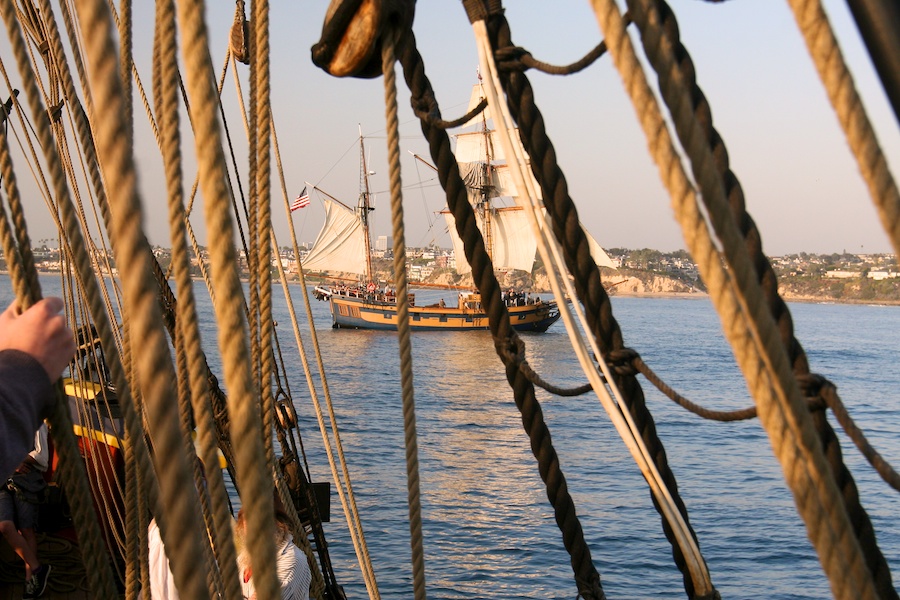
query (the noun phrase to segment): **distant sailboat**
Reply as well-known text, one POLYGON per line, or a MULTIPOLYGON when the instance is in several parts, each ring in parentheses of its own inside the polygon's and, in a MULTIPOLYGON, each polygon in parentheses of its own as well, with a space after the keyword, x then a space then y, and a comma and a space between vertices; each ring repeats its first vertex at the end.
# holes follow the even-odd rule
MULTIPOLYGON (((352 208, 315 186, 312 187, 325 196, 326 220, 312 248, 301 264, 305 272, 319 271, 358 275, 361 279, 357 285, 315 286, 314 293, 317 299, 329 301, 334 328, 379 329, 396 330, 399 322, 397 299, 389 288, 381 289, 376 285, 372 267, 368 217, 372 209, 368 184, 368 171, 365 163, 364 138, 360 134, 361 168, 361 190, 357 206, 352 208)), ((414 294, 409 294, 409 312, 410 326, 415 330, 486 330, 490 326, 479 293, 464 292, 459 294, 457 306, 446 305, 443 300, 436 304, 416 307, 414 294)), ((556 303, 516 293, 505 295, 513 327, 521 331, 544 331, 561 317, 556 303)), ((528 229, 514 231, 514 238, 521 239, 531 252, 529 271, 533 265, 536 244, 527 240, 533 237, 528 229)), ((460 248, 457 252, 457 261, 462 256, 460 248)))

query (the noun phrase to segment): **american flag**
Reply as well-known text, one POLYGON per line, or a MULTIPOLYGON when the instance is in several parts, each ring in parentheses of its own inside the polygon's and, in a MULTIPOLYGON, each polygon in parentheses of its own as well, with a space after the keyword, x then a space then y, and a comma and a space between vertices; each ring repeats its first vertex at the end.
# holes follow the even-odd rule
POLYGON ((310 200, 309 195, 307 191, 307 187, 305 186, 298 197, 294 200, 290 206, 290 212, 306 207, 310 204, 310 200))

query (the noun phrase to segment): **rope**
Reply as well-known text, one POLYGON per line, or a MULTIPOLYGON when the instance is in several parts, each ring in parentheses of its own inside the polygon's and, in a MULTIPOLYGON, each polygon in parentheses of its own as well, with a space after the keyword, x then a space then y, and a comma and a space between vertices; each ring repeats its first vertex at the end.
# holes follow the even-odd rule
MULTIPOLYGON (((553 75, 568 75, 577 73, 591 65, 607 51, 607 45, 605 41, 601 41, 598 45, 579 60, 566 66, 556 66, 534 59, 531 53, 520 47, 509 47, 498 50, 495 57, 499 68, 507 70, 518 69, 520 64, 525 69, 535 69, 541 72, 553 75)), ((631 22, 627 14, 625 18, 626 24, 631 22)))
MULTIPOLYGON (((760 236, 751 217, 746 213, 741 187, 736 177, 728 168, 727 153, 720 137, 712 126, 709 108, 702 93, 696 87, 690 96, 696 103, 696 111, 703 130, 703 139, 708 139, 717 159, 715 163, 724 184, 734 221, 740 224, 744 243, 751 256, 751 263, 755 268, 757 281, 761 284, 765 297, 765 303, 752 303, 753 310, 762 311, 764 305, 768 305, 772 314, 777 320, 782 343, 790 358, 794 373, 801 376, 809 372, 808 364, 801 345, 792 335, 793 330, 789 312, 784 302, 778 294, 776 280, 770 264, 762 251, 760 236)), ((839 497, 843 502, 856 536, 862 545, 868 567, 875 577, 878 590, 883 597, 897 597, 885 559, 878 548, 873 529, 865 511, 859 502, 856 486, 849 471, 842 462, 839 442, 825 416, 819 412, 812 414, 812 421, 822 444, 823 451, 840 490, 839 497)), ((677 31, 677 25, 668 25, 666 31, 677 31)), ((743 273, 745 269, 735 267, 736 273, 743 273)), ((783 372, 783 380, 790 379, 790 375, 783 372)), ((667 7, 663 4, 663 10, 670 14, 667 7)), ((686 72, 693 73, 693 68, 689 67, 686 72)), ((741 308, 749 313, 747 305, 741 308)), ((757 315, 756 320, 764 317, 757 315)), ((795 409, 800 410, 797 403, 795 409)))
MULTIPOLYGON (((679 188, 672 196, 677 208, 691 212, 680 218, 695 257, 705 252, 700 261, 708 264, 704 268, 711 277, 707 282, 708 288, 715 291, 715 300, 728 336, 756 399, 764 425, 773 433, 777 428, 770 422, 772 418, 789 419, 777 430, 789 434, 786 440, 769 435, 797 500, 798 507, 820 552, 826 571, 837 575, 837 564, 826 565, 825 548, 832 548, 839 540, 848 542, 851 557, 857 545, 843 533, 832 536, 818 524, 826 522, 822 510, 834 517, 834 526, 839 532, 848 525, 842 509, 835 509, 836 491, 824 471, 821 452, 807 442, 813 437, 799 431, 812 425, 795 386, 784 367, 783 354, 772 346, 771 318, 759 313, 766 305, 756 297, 760 292, 749 281, 746 255, 741 253, 728 229, 735 228, 729 216, 716 211, 723 204, 722 183, 708 166, 712 164, 709 148, 703 145, 716 137, 685 133, 691 117, 684 112, 691 105, 686 95, 677 96, 670 74, 675 73, 673 59, 661 53, 658 24, 663 21, 657 13, 649 18, 643 13, 644 7, 630 3, 631 11, 642 32, 644 46, 660 77, 663 94, 674 108, 675 122, 685 146, 694 158, 697 179, 703 189, 703 196, 724 246, 736 282, 730 288, 738 294, 733 298, 724 298, 727 280, 720 266, 710 275, 710 264, 716 260, 701 217, 684 199, 694 199, 679 170, 679 182, 671 184, 670 189, 679 188), (806 457, 805 463, 793 463, 794 454, 786 449, 789 444, 806 457), (805 469, 806 464, 812 466, 812 474, 805 469), (646 21, 657 24, 652 30, 646 21), (748 323, 741 313, 753 319, 748 323), (747 324, 752 338, 747 338, 747 324)), ((657 142, 652 141, 657 134, 653 132, 649 136, 652 149, 657 142)), ((680 57, 687 63, 689 59, 681 47, 680 57)), ((672 51, 672 42, 667 42, 662 48, 672 51)), ((703 116, 709 122, 708 107, 703 116)), ((860 558, 858 548, 854 558, 860 558)))
POLYGON ((176 307, 183 349, 188 361, 187 370, 190 398, 199 441, 201 459, 206 467, 206 480, 212 505, 211 514, 213 521, 213 544, 217 551, 218 569, 210 569, 220 574, 225 596, 228 600, 239 600, 242 596, 236 563, 237 557, 232 534, 232 519, 222 473, 218 466, 216 430, 212 415, 205 357, 202 349, 188 255, 183 199, 183 176, 181 168, 181 153, 178 132, 178 82, 175 8, 171 1, 157 3, 157 36, 159 43, 161 69, 158 78, 154 77, 154 90, 158 90, 156 103, 160 110, 160 130, 167 184, 172 265, 176 288, 179 292, 179 300, 176 307))
MULTIPOLYGON (((376 580, 364 534, 340 437, 340 432, 335 415, 313 317, 309 294, 303 294, 307 320, 310 326, 310 336, 326 403, 329 413, 330 424, 338 457, 336 461, 320 401, 312 376, 304 344, 301 337, 292 298, 290 294, 284 277, 281 279, 286 302, 318 425, 323 439, 323 444, 341 504, 348 523, 348 528, 357 558, 361 567, 363 579, 370 597, 374 599, 379 596, 376 580), (342 466, 341 474, 337 469, 337 461, 342 466)), ((273 141, 279 166, 279 173, 283 189, 286 218, 291 223, 291 212, 289 208, 275 129, 273 128, 273 141)), ((296 235, 293 226, 289 229, 295 257, 300 255, 296 235)), ((307 289, 302 265, 298 262, 298 276, 301 289, 307 289)), ((277 248, 277 242, 273 235, 273 243, 277 248)), ((279 260, 278 267, 282 268, 279 260)))
POLYGON ((130 324, 131 339, 140 340, 142 351, 135 356, 134 367, 155 441, 154 452, 162 502, 166 511, 165 520, 159 523, 178 588, 189 598, 203 595, 202 580, 195 577, 203 551, 204 532, 200 529, 196 491, 185 493, 192 487, 189 467, 183 454, 176 416, 167 410, 167 402, 176 395, 171 385, 174 379, 164 332, 158 325, 161 321, 150 265, 150 248, 141 230, 141 215, 128 125, 123 118, 121 86, 111 57, 115 56, 109 12, 97 5, 84 0, 79 3, 82 30, 87 41, 87 55, 92 66, 90 73, 98 109, 106 116, 97 122, 98 155, 110 194, 114 246, 119 264, 127 264, 130 268, 121 274, 125 303, 125 315, 130 324))
MULTIPOLYGON (((272 434, 275 422, 275 406, 272 388, 274 365, 271 267, 271 163, 270 159, 271 123, 269 56, 269 5, 267 0, 259 0, 253 3, 255 40, 251 48, 251 97, 257 100, 255 105, 251 102, 251 115, 256 107, 254 134, 258 137, 255 149, 257 153, 256 170, 251 169, 251 180, 256 175, 259 215, 256 236, 258 259, 257 263, 259 292, 260 384, 262 411, 262 430, 267 470, 275 476, 275 455, 272 434)), ((278 593, 279 587, 276 570, 272 568, 274 577, 263 586, 259 586, 260 593, 264 598, 270 584, 273 595, 278 593)), ((255 570, 257 561, 253 560, 255 570)))
MULTIPOLYGON (((294 334, 315 412, 323 437, 323 441, 332 475, 348 521, 348 527, 363 573, 367 588, 373 588, 377 591, 373 569, 366 545, 358 512, 350 483, 350 479, 340 442, 339 431, 332 410, 331 423, 336 438, 340 461, 344 470, 343 475, 349 489, 350 503, 346 502, 342 483, 336 467, 322 412, 304 344, 300 332, 292 297, 289 290, 281 261, 276 261, 294 334), (361 551, 356 539, 362 539, 361 551)), ((320 521, 312 524, 318 540, 322 573, 319 572, 317 566, 313 567, 313 589, 319 585, 318 578, 328 576, 328 586, 334 595, 339 587, 332 567, 320 521)), ((303 296, 310 333, 320 371, 320 376, 330 411, 332 408, 314 321, 309 296, 304 292, 303 296)), ((292 223, 291 214, 277 134, 273 116, 272 140, 283 198, 283 204, 287 221, 292 223)), ((289 230, 295 256, 300 256, 296 235, 292 225, 289 230)), ((300 288, 306 290, 305 276, 299 261, 297 271, 300 288)), ((278 243, 273 231, 272 236, 273 248, 278 248, 278 243)), ((322 587, 326 586, 323 578, 322 587)))
POLYGON ((896 253, 900 255, 900 192, 890 172, 885 158, 863 106, 826 15, 819 0, 789 0, 799 28, 840 123, 877 210, 883 226, 892 241, 896 253))
MULTIPOLYGON (((101 558, 104 554, 96 520, 93 516, 87 484, 75 441, 68 409, 59 389, 50 420, 50 430, 60 456, 60 475, 64 486, 68 491, 77 527, 82 536, 92 589, 102 598, 113 598, 112 576, 108 564, 101 558)), ((38 116, 44 113, 35 83, 36 79, 26 57, 24 40, 15 18, 15 10, 10 0, 0 0, 0 10, 7 28, 8 36, 21 74, 26 96, 35 119, 47 163, 51 170, 55 189, 59 199, 68 199, 64 176, 59 166, 59 161, 47 122, 38 116)))
POLYGON ((821 380, 819 393, 833 413, 845 432, 870 464, 888 485, 900 492, 900 475, 868 442, 864 434, 856 425, 837 393, 836 387, 826 380, 821 380))
POLYGON ((461 126, 482 112, 488 105, 487 99, 482 98, 480 102, 471 110, 461 117, 451 121, 446 121, 440 118, 436 118, 432 115, 418 110, 414 107, 414 111, 417 117, 421 120, 426 121, 433 127, 441 129, 449 129, 461 126))
MULTIPOLYGON (((40 295, 40 287, 34 287, 30 280, 14 234, 14 228, 7 219, 6 210, 0 202, 0 234, 2 238, 4 255, 10 273, 10 277, 15 289, 20 290, 27 302, 33 304, 40 295), (38 297, 32 297, 36 290, 38 297)), ((18 189, 6 135, 5 128, 0 127, 0 171, 2 180, 7 191, 7 198, 12 198, 18 195, 18 189)))
MULTIPOLYGON (((52 13, 48 0, 41 0, 41 13, 48 17, 45 26, 48 32, 51 53, 57 61, 57 66, 67 103, 73 108, 77 133, 89 168, 90 180, 96 195, 96 200, 110 232, 111 218, 95 151, 90 127, 85 114, 80 108, 72 79, 67 66, 58 29, 54 20, 49 18, 52 13)), ((72 249, 74 248, 82 290, 88 300, 91 313, 104 347, 126 349, 119 341, 110 327, 107 315, 112 314, 105 286, 99 287, 91 274, 88 258, 84 256, 84 245, 76 225, 59 226, 59 230, 65 233, 66 241, 73 237, 72 249), (106 305, 105 309, 98 303, 101 293, 106 305)), ((143 430, 135 410, 130 387, 127 381, 118 355, 113 353, 110 357, 108 366, 117 391, 124 416, 127 434, 138 465, 138 473, 149 473, 152 469, 147 449, 143 442, 143 430)), ((145 482, 140 488, 154 507, 158 501, 158 491, 154 477, 138 477, 145 482)), ((64 217, 71 214, 70 205, 60 196, 58 203, 64 217)), ((68 11, 63 9, 70 38, 75 37, 68 11)), ((80 54, 75 54, 76 65, 81 65, 80 54)), ((146 521, 142 513, 137 516, 141 524, 146 521)), ((140 532, 146 537, 146 531, 140 532)), ((143 502, 143 495, 138 501, 143 502)))
MULTIPOLYGON (((575 278, 576 291, 585 308, 589 328, 605 353, 621 344, 620 333, 611 313, 609 300, 602 285, 599 270, 594 262, 574 206, 566 188, 565 179, 557 164, 552 146, 544 131, 542 116, 533 101, 533 94, 527 79, 521 72, 501 72, 500 79, 506 93, 512 118, 520 125, 525 150, 532 159, 532 169, 544 192, 543 196, 556 238, 564 241, 566 265, 575 278)), ((697 547, 695 535, 691 529, 683 503, 677 493, 677 484, 666 460, 665 451, 657 435, 652 417, 646 407, 640 386, 633 377, 619 377, 612 374, 613 389, 621 391, 622 401, 627 405, 635 442, 640 441, 646 448, 634 448, 635 457, 645 456, 656 473, 650 481, 654 504, 663 517, 663 529, 672 546, 676 564, 685 574, 685 584, 691 595, 696 595, 692 586, 697 585, 701 591, 713 589, 708 579, 708 572, 697 547), (687 560, 682 546, 690 549, 687 560)), ((512 47, 506 21, 498 14, 487 22, 492 48, 512 47)), ((625 432, 622 437, 629 445, 631 433, 625 432)), ((611 406, 608 412, 614 416, 615 410, 611 406)))
MULTIPOLYGON (((563 535, 563 542, 570 556, 580 594, 587 599, 604 598, 599 575, 594 568, 586 542, 554 448, 532 386, 514 365, 507 365, 506 372, 508 381, 513 389, 515 402, 522 415, 523 425, 531 441, 532 452, 538 460, 540 474, 547 488, 547 495, 553 506, 557 523, 563 535)), ((463 241, 466 258, 472 268, 473 278, 482 296, 498 355, 503 357, 504 347, 512 344, 516 334, 510 325, 506 308, 500 297, 500 287, 493 273, 492 265, 484 247, 484 242, 477 227, 474 213, 467 200, 465 186, 460 176, 447 133, 423 121, 421 127, 430 147, 431 156, 438 168, 439 179, 446 193, 449 209, 453 212, 458 233, 463 241)), ((425 74, 422 60, 416 48, 414 34, 409 32, 400 53, 405 79, 412 94, 413 107, 427 114, 440 115, 430 83, 425 74)))
POLYGON ((402 201, 402 189, 399 141, 400 137, 397 110, 397 95, 395 65, 395 47, 400 44, 401 31, 393 28, 382 42, 382 70, 384 77, 388 158, 390 173, 390 193, 392 213, 393 261, 394 280, 397 288, 398 334, 406 459, 410 537, 412 560, 414 597, 418 600, 424 600, 426 596, 425 569, 417 438, 410 330, 404 216, 402 201))
POLYGON ((259 412, 255 407, 257 395, 249 367, 250 362, 242 310, 234 310, 243 300, 242 288, 235 266, 237 262, 233 245, 233 225, 229 215, 227 190, 225 186, 225 164, 214 106, 217 101, 216 89, 211 77, 213 70, 208 51, 208 38, 203 16, 203 3, 178 3, 178 15, 183 33, 187 88, 195 108, 193 121, 205 215, 206 230, 218 232, 211 239, 210 250, 212 281, 219 300, 215 305, 220 350, 224 367, 232 438, 236 454, 236 481, 242 493, 250 536, 248 545, 253 559, 255 577, 259 576, 260 591, 269 590, 274 595, 275 571, 275 547, 270 533, 275 526, 271 494, 271 477, 258 465, 265 464, 259 412))
MULTIPOLYGON (((310 596, 316 598, 323 598, 327 588, 336 589, 337 585, 326 548, 326 544, 320 522, 314 519, 310 522, 320 551, 319 557, 322 564, 322 569, 312 558, 312 550, 308 539, 302 535, 298 544, 308 556, 312 577, 310 596), (323 572, 328 574, 329 581, 326 586, 323 572)), ((306 357, 290 293, 288 287, 283 265, 279 259, 276 263, 294 331, 296 341, 300 350, 301 360, 312 397, 316 394, 315 388, 312 382, 308 361, 306 357)), ((280 176, 282 181, 284 206, 290 214, 277 143, 273 127, 273 138, 280 176)), ((332 460, 330 461, 333 473, 339 491, 343 491, 338 482, 337 473, 332 460)), ((273 250, 279 247, 273 230, 271 242, 273 250)), ((317 417, 322 424, 322 416, 317 406, 317 417)), ((330 444, 327 449, 330 460, 331 458, 330 444)), ((363 570, 364 580, 367 576, 367 570, 363 570)), ((286 506, 290 504, 293 511, 293 503, 284 502, 286 506)), ((355 543, 355 538, 351 528, 351 536, 355 543)), ((304 294, 308 305, 308 295, 304 294)), ((313 501, 309 501, 310 506, 314 505, 313 501)), ((279 492, 283 494, 283 490, 279 487, 279 492)), ((306 289, 304 284, 301 289, 306 289)))
MULTIPOLYGON (((126 125, 129 137, 133 137, 134 133, 133 128, 134 113, 131 72, 133 63, 132 52, 132 13, 131 0, 120 0, 121 13, 116 21, 116 25, 119 41, 120 73, 123 95, 124 120, 126 125)), ((115 14, 114 7, 110 1, 110 13, 115 14)))

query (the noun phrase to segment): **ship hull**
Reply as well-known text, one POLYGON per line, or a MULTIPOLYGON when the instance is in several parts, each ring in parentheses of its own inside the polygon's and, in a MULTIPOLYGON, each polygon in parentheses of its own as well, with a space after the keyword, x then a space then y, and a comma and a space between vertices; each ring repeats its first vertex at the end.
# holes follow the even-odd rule
MULTIPOLYGON (((329 299, 334 328, 368 329, 381 330, 397 330, 399 321, 398 309, 395 303, 368 299, 364 297, 345 296, 334 294, 329 299)), ((409 306, 409 316, 411 329, 417 331, 454 331, 485 330, 489 329, 488 317, 479 304, 470 306, 442 307, 438 305, 422 306, 409 306)), ((512 326, 518 331, 544 332, 560 318, 559 308, 554 301, 508 307, 512 326)))

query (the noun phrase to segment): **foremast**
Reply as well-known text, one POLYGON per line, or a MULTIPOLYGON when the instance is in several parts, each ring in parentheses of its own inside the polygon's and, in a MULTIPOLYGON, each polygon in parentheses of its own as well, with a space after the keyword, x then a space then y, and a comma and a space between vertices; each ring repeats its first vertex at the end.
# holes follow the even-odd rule
POLYGON ((372 263, 372 256, 369 223, 369 213, 375 209, 371 206, 370 195, 370 190, 368 178, 369 174, 365 155, 364 140, 360 127, 360 133, 359 137, 360 143, 360 195, 358 205, 358 210, 364 233, 365 257, 366 266, 365 281, 366 284, 375 284, 374 273, 372 263))

